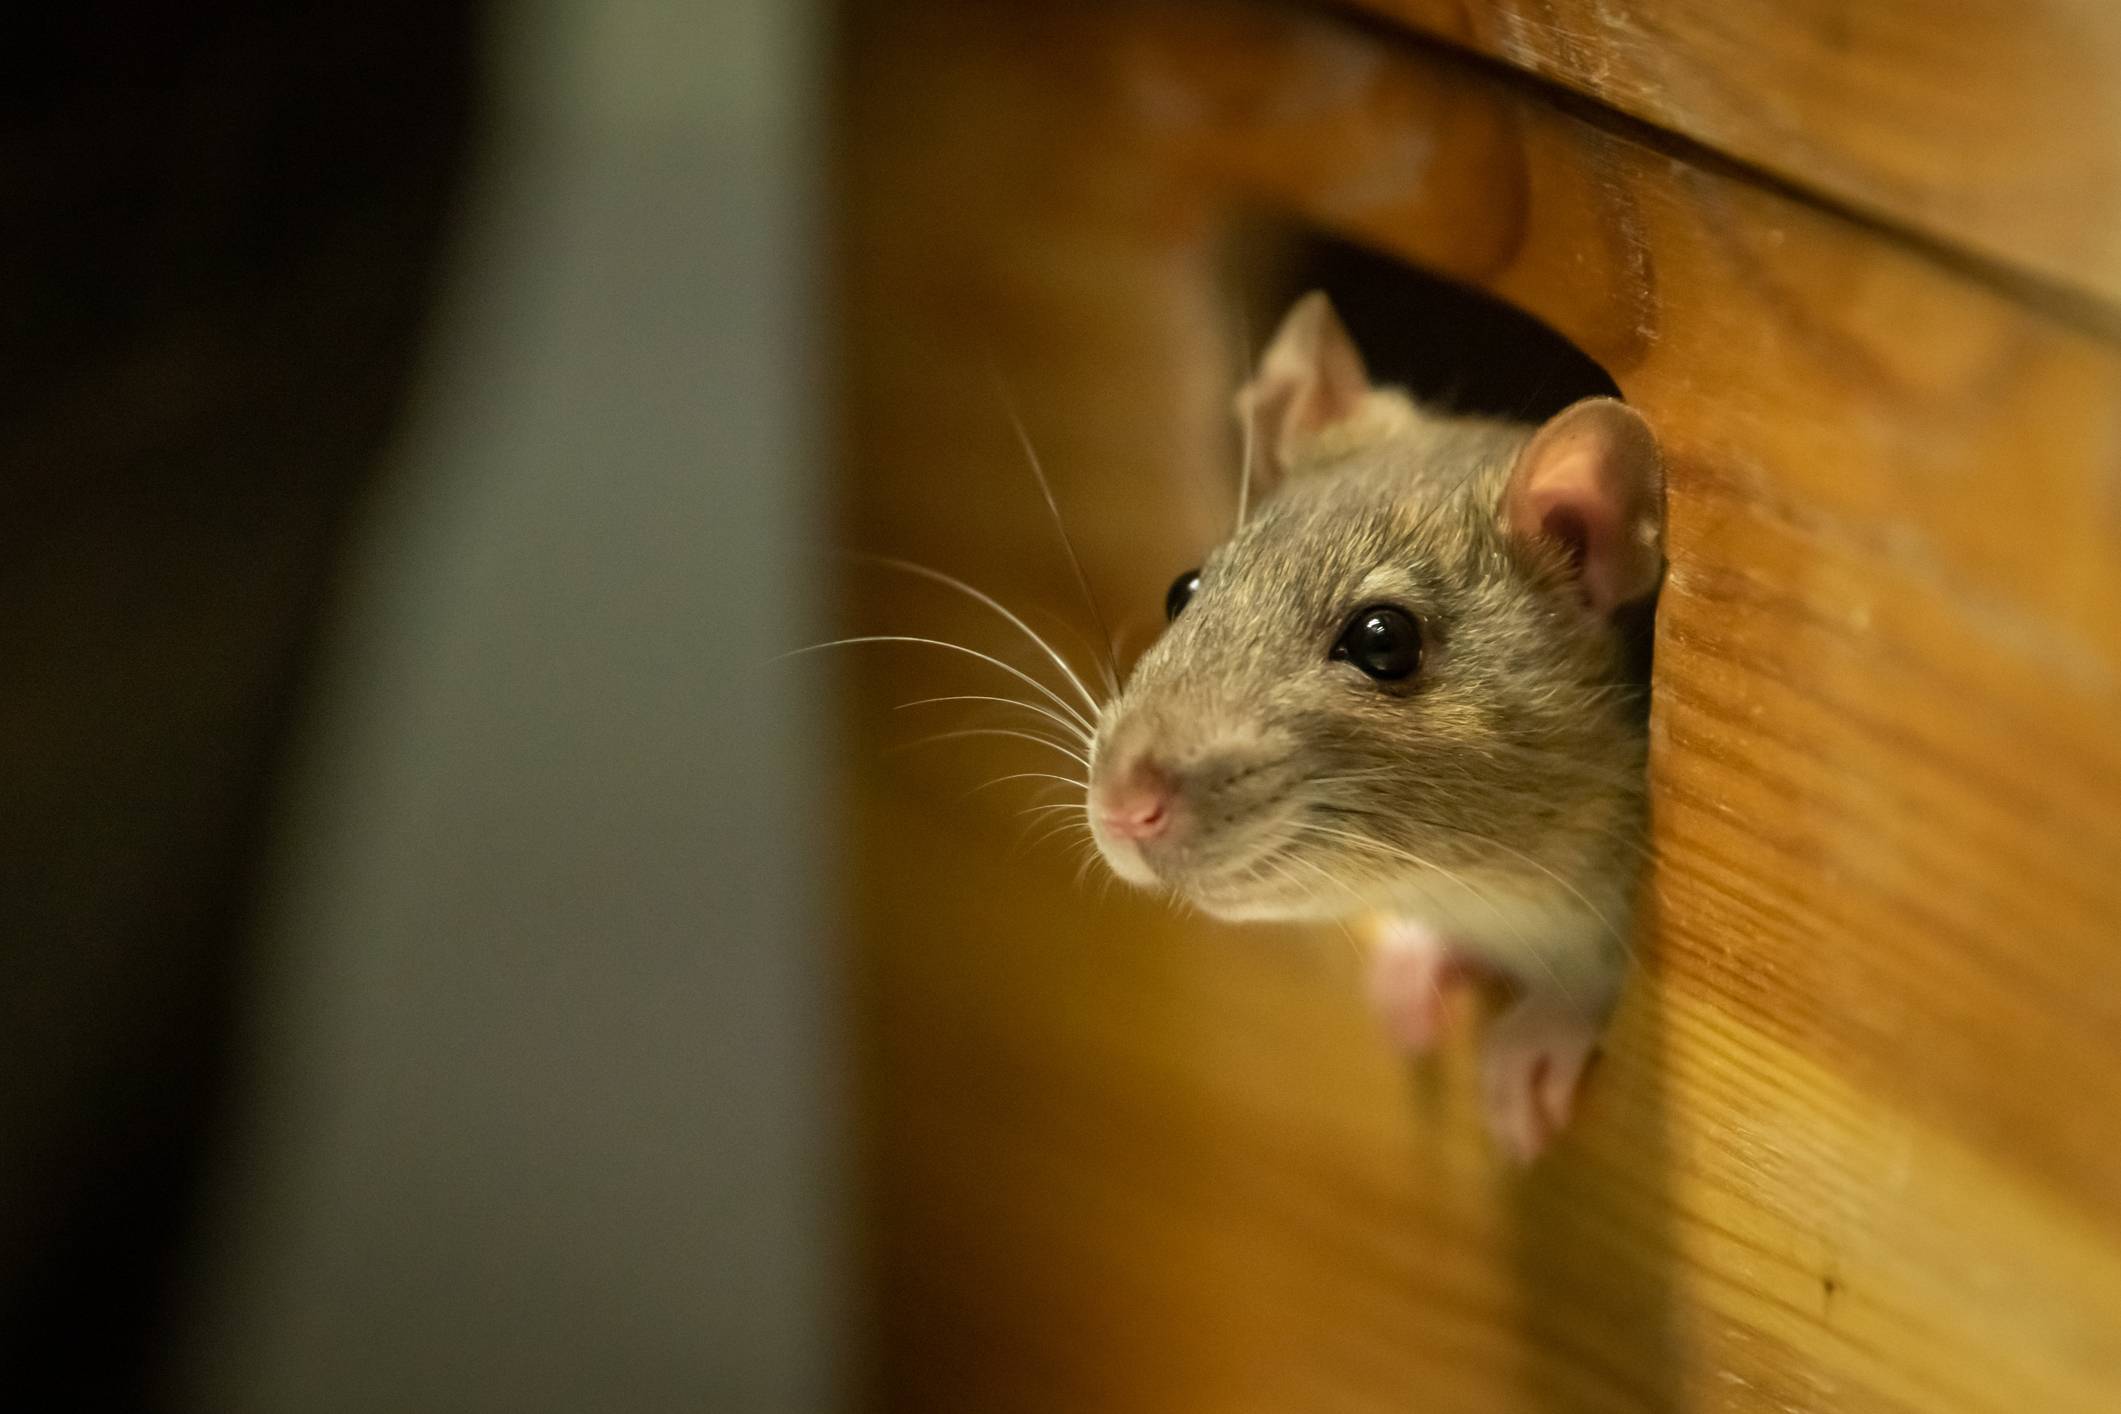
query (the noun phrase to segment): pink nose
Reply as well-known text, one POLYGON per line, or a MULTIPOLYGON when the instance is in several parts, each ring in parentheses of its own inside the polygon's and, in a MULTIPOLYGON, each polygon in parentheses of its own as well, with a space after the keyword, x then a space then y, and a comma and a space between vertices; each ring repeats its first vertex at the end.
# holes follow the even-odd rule
POLYGON ((1177 786, 1169 772, 1146 760, 1138 760, 1115 779, 1102 784, 1096 813, 1106 830, 1117 837, 1138 841, 1151 840, 1170 828, 1177 786))

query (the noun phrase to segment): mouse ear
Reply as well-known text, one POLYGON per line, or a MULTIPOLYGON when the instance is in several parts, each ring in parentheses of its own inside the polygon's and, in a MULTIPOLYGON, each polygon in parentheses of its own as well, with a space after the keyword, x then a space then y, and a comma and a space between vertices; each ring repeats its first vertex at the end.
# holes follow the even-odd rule
POLYGON ((1353 414, 1371 388, 1360 353, 1324 292, 1312 291, 1295 303, 1266 347, 1254 376, 1236 397, 1236 412, 1251 442, 1251 477, 1256 488, 1269 489, 1285 474, 1306 441, 1353 414))
POLYGON ((1580 400, 1546 422, 1523 447, 1510 474, 1500 507, 1505 530, 1514 537, 1555 543, 1569 554, 1586 603, 1603 616, 1654 591, 1662 568, 1663 475, 1656 439, 1638 412, 1613 398, 1580 400))

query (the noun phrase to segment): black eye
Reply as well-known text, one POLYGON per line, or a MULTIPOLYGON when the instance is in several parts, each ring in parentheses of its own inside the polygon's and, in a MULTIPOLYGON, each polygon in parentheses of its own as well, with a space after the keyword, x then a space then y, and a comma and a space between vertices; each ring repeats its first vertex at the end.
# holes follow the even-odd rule
POLYGON ((1176 578, 1168 589, 1165 602, 1167 620, 1175 619, 1197 591, 1200 581, 1200 570, 1194 569, 1183 573, 1176 578))
POLYGON ((1350 622, 1332 652, 1333 658, 1349 661, 1375 681, 1397 681, 1411 676, 1422 663, 1422 636, 1415 619, 1400 609, 1381 605, 1360 611, 1350 622))

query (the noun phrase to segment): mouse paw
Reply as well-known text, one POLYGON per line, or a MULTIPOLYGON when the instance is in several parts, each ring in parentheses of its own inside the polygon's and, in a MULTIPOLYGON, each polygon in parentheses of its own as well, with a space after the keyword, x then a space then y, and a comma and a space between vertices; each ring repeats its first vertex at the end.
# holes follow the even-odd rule
POLYGON ((1598 1047, 1602 1024, 1580 1010, 1528 997, 1497 1019, 1486 1038, 1483 1060, 1483 1094, 1488 1125, 1496 1140, 1522 1162, 1533 1161, 1568 1123, 1580 1083, 1598 1047))
POLYGON ((1446 989, 1465 974, 1445 939, 1424 925, 1396 920, 1381 928, 1378 949, 1372 960, 1369 981, 1370 1000, 1394 1045, 1409 1055, 1425 1054, 1435 1046, 1444 1018, 1446 989))

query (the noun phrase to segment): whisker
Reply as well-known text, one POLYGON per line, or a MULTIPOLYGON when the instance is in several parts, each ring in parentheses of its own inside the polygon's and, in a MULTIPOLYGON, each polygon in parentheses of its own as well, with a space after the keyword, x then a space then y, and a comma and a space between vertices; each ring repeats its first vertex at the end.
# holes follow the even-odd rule
POLYGON ((1061 783, 1077 789, 1087 789, 1086 783, 1076 778, 1048 772, 1016 772, 987 781, 967 792, 961 799, 967 799, 981 791, 1016 780, 1037 779, 1061 783))
MULTIPOLYGON (((1257 416, 1248 399, 1241 422, 1241 470, 1235 529, 1242 530, 1247 520, 1255 449, 1257 416)), ((1245 341, 1249 347, 1249 337, 1245 341)))
POLYGON ((1145 621, 1145 616, 1137 615, 1130 615, 1119 623, 1117 638, 1123 655, 1137 638, 1153 638, 1159 630, 1156 624, 1145 621))
POLYGON ((1056 824, 1048 821, 1048 826, 1027 842, 1023 847, 1026 853, 1055 838, 1066 834, 1070 827, 1080 822, 1063 821, 1056 824))
MULTIPOLYGON (((1234 529, 1242 530, 1247 518, 1257 420, 1253 409, 1241 391, 1238 400, 1240 414, 1241 468, 1234 529)), ((1239 390, 1246 389, 1256 360, 1251 341, 1251 324, 1242 295, 1223 300, 1236 327, 1235 366, 1231 373, 1239 390)))
POLYGON ((1024 731, 1006 728, 985 727, 964 729, 930 735, 908 744, 904 750, 943 741, 986 736, 1005 737, 1037 743, 1059 752, 1087 767, 1087 760, 1063 744, 1051 738, 1024 731))
POLYGON ((996 667, 1034 689, 1071 717, 1086 731, 1093 730, 1091 722, 1085 718, 1067 701, 1042 682, 1010 664, 989 654, 945 640, 909 635, 859 635, 793 649, 776 657, 775 661, 838 647, 891 643, 914 644, 939 648, 969 656, 996 667))
POLYGON ((1311 822, 1304 822, 1303 827, 1368 848, 1387 857, 1398 858, 1432 870, 1465 891, 1489 909, 1498 921, 1508 926, 1523 949, 1541 964, 1559 991, 1573 1004, 1577 1000, 1550 960, 1487 894, 1453 871, 1404 848, 1352 832, 1334 829, 1311 822))
POLYGON ((893 557, 849 551, 853 557, 929 580, 962 593, 998 614, 1032 640, 1060 670, 1094 715, 1100 708, 1100 704, 1063 656, 1041 635, 1019 616, 994 598, 959 578, 917 563, 893 557))
POLYGON ((1038 606, 1042 611, 1042 619, 1055 633, 1068 637, 1071 650, 1080 649, 1097 668, 1100 680, 1109 687, 1111 695, 1117 695, 1120 681, 1104 663, 1098 647, 1084 629, 1050 607, 1038 606))
POLYGON ((1542 863, 1532 856, 1502 841, 1459 826, 1445 825, 1440 822, 1422 821, 1432 827, 1454 831, 1508 853, 1534 868, 1572 894, 1597 920, 1627 956, 1632 957, 1632 947, 1607 916, 1582 891, 1560 874, 1542 863))
MULTIPOLYGON (((1051 772, 1011 772, 1005 776, 996 776, 991 780, 984 780, 959 797, 959 801, 967 801, 982 791, 1015 780, 1056 780, 1076 791, 1087 791, 1091 787, 1070 776, 1057 776, 1051 772)), ((1053 786, 1046 786, 1049 792, 1053 786)))
POLYGON ((1085 807, 1081 802, 1068 801, 1033 805, 1014 812, 1020 816, 1059 811, 1071 811, 1081 815, 1085 813, 1085 807))
POLYGON ((1239 875, 1240 879, 1262 882, 1269 882, 1267 871, 1271 871, 1272 878, 1293 889, 1300 904, 1312 902, 1313 896, 1304 884, 1279 866, 1272 857, 1265 857, 1246 867, 1239 875))
POLYGON ((1320 902, 1331 902, 1333 894, 1345 892, 1345 887, 1322 868, 1312 861, 1291 855, 1285 857, 1288 863, 1306 868, 1319 877, 1325 884, 1325 890, 1311 895, 1314 900, 1320 902))
MULTIPOLYGON (((1527 743, 1492 743, 1482 749, 1491 753, 1515 755, 1557 775, 1588 785, 1608 785, 1619 791, 1641 792, 1645 786, 1644 771, 1603 770, 1570 754, 1527 743)), ((1649 863, 1658 859, 1654 839, 1588 823, 1574 823, 1570 830, 1595 835, 1649 863)), ((1307 779, 1307 784, 1324 785, 1341 784, 1404 773, 1404 766, 1384 765, 1367 770, 1307 779)), ((1352 814, 1365 814, 1402 823, 1406 819, 1396 811, 1387 814, 1344 800, 1326 802, 1334 810, 1352 814)))
POLYGON ((1383 766, 1371 769, 1333 775, 1303 778, 1306 785, 1328 785, 1405 775, 1408 767, 1401 766, 1383 766))
MULTIPOLYGON (((1639 793, 1644 789, 1646 774, 1640 767, 1619 769, 1601 767, 1583 760, 1581 755, 1526 742, 1512 743, 1494 742, 1480 748, 1484 756, 1511 756, 1531 763, 1568 781, 1586 784, 1609 784, 1619 790, 1639 793)), ((1448 761, 1432 761, 1424 767, 1432 773, 1443 772, 1454 778, 1473 779, 1477 764, 1468 760, 1454 766, 1448 761)), ((1382 762, 1370 769, 1380 775, 1405 772, 1404 764, 1382 762)))
MULTIPOLYGON (((1509 854, 1535 869, 1568 891, 1587 909, 1629 958, 1633 959, 1633 947, 1601 909, 1597 908, 1585 894, 1563 876, 1530 855, 1500 840, 1469 828, 1423 817, 1401 815, 1393 817, 1395 821, 1453 833, 1509 854)), ((1608 837, 1618 839, 1607 832, 1599 831, 1608 837)))
POLYGON ((1036 704, 1005 696, 974 694, 953 694, 919 699, 895 705, 894 710, 905 710, 921 706, 951 703, 980 702, 1014 706, 1035 712, 1068 732, 1071 739, 1076 740, 1086 747, 1090 744, 1089 739, 1072 721, 1036 704))
POLYGON ((1104 670, 1111 692, 1118 693, 1116 648, 1064 521, 1040 459, 997 366, 991 370, 1003 407, 1047 507, 1072 569, 1078 587, 1106 648, 1104 670))

